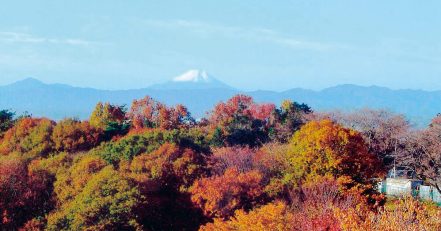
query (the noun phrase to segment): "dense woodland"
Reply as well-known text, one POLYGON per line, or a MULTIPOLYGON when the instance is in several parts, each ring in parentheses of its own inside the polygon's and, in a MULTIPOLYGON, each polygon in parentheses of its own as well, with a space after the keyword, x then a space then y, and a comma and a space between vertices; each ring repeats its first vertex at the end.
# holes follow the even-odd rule
POLYGON ((379 194, 376 189, 377 182, 383 179, 391 166, 401 166, 414 170, 418 178, 441 191, 441 116, 435 117, 427 128, 417 130, 402 116, 387 111, 365 109, 349 113, 337 112, 315 112, 307 105, 286 100, 279 105, 255 103, 252 98, 244 95, 237 95, 225 102, 220 102, 202 119, 195 120, 184 105, 170 107, 149 97, 134 101, 130 107, 99 102, 87 122, 70 117, 56 122, 46 118, 36 118, 26 114, 19 116, 9 110, 0 111, 0 230, 441 230, 441 210, 434 204, 409 197, 396 199, 379 194))

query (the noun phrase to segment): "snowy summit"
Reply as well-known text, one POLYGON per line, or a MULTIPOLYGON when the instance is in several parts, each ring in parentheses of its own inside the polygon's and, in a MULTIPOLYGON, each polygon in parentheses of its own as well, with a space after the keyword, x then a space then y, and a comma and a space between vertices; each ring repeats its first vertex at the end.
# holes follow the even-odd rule
POLYGON ((151 87, 151 88, 156 89, 194 89, 232 89, 231 87, 220 81, 210 75, 206 71, 195 69, 186 72, 182 74, 163 84, 158 84, 151 87))
POLYGON ((172 81, 175 82, 211 82, 212 80, 206 71, 200 70, 189 70, 183 74, 174 78, 172 81))

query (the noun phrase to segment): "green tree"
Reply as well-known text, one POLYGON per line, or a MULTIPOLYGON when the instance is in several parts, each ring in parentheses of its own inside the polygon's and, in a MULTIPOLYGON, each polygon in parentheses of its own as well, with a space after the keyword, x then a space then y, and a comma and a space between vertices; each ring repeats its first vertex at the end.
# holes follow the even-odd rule
POLYGON ((312 113, 311 109, 308 105, 304 104, 300 104, 289 100, 282 101, 281 108, 276 109, 273 115, 271 123, 273 127, 269 135, 271 139, 280 142, 284 143, 288 142, 290 137, 292 137, 293 133, 299 129, 307 120, 307 116, 312 113))
POLYGON ((3 136, 4 132, 5 132, 12 127, 15 121, 14 120, 15 113, 8 110, 0 110, 0 138, 3 136))
POLYGON ((224 136, 221 128, 217 127, 214 131, 212 136, 210 140, 210 143, 212 146, 219 147, 223 146, 225 138, 224 136))
POLYGON ((129 123, 127 123, 125 119, 126 115, 126 110, 125 106, 121 106, 115 105, 108 103, 103 104, 101 101, 96 106, 89 119, 90 125, 96 128, 100 129, 104 131, 104 138, 109 141, 112 137, 120 135, 125 135, 128 131, 130 127, 129 123))
POLYGON ((136 186, 127 179, 122 176, 110 166, 107 166, 91 178, 87 183, 82 191, 71 202, 64 205, 54 213, 49 215, 47 227, 48 230, 141 230, 141 226, 137 223, 134 210, 140 201, 140 194, 136 186))
POLYGON ((107 162, 107 163, 116 165, 123 160, 131 160, 135 157, 143 153, 150 153, 160 147, 167 142, 176 144, 182 148, 189 148, 199 152, 207 152, 207 146, 199 139, 198 134, 190 134, 184 130, 150 130, 139 134, 131 134, 126 136, 119 140, 102 144, 91 152, 92 153, 99 156, 107 162))
MULTIPOLYGON (((56 174, 56 181, 54 184, 54 189, 56 196, 57 203, 60 205, 65 204, 69 202, 79 194, 83 189, 87 183, 95 174, 103 169, 107 165, 104 160, 97 156, 93 155, 79 155, 73 160, 73 164, 68 168, 59 168, 56 174)), ((63 164, 64 160, 62 159, 54 161, 59 163, 52 163, 55 164, 63 164)), ((51 170, 51 166, 47 166, 49 171, 51 170)))

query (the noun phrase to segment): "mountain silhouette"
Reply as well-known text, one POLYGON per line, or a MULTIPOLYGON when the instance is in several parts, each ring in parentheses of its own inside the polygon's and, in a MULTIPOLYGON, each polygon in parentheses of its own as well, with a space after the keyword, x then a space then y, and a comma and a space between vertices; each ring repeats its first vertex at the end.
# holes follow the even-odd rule
POLYGON ((426 126, 434 116, 441 111, 441 91, 405 90, 394 90, 382 87, 374 86, 367 87, 354 85, 341 85, 317 91, 297 88, 282 92, 268 91, 256 91, 244 92, 228 86, 213 78, 203 78, 206 74, 199 72, 192 78, 188 78, 181 81, 171 81, 163 84, 141 89, 127 90, 101 90, 90 88, 82 88, 59 84, 47 84, 32 78, 25 79, 6 86, 0 86, 0 109, 9 109, 21 113, 26 111, 37 117, 47 117, 57 120, 67 117, 77 117, 81 119, 87 119, 98 101, 130 106, 133 100, 148 95, 168 105, 174 105, 180 103, 186 105, 196 118, 201 118, 219 102, 225 100, 238 93, 250 95, 258 102, 272 102, 278 104, 285 99, 308 104, 316 111, 337 109, 345 111, 368 107, 375 109, 387 109, 397 113, 403 114, 413 123, 419 126, 426 126))

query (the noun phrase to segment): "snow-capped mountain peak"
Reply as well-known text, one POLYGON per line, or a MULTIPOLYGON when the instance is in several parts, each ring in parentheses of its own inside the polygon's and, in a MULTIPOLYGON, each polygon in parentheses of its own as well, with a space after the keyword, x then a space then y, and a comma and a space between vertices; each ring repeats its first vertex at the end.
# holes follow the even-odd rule
POLYGON ((233 88, 218 80, 206 72, 206 71, 195 69, 186 72, 174 78, 169 81, 162 84, 157 84, 150 87, 150 88, 155 89, 160 89, 179 90, 186 89, 186 90, 190 89, 194 90, 199 89, 233 89, 233 88))
POLYGON ((212 80, 212 79, 208 74, 207 72, 202 70, 198 70, 194 69, 195 70, 190 70, 179 76, 176 77, 171 81, 176 82, 211 82, 212 80))

